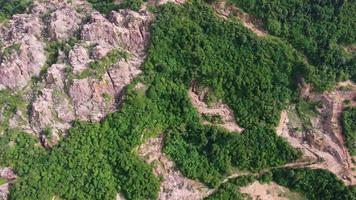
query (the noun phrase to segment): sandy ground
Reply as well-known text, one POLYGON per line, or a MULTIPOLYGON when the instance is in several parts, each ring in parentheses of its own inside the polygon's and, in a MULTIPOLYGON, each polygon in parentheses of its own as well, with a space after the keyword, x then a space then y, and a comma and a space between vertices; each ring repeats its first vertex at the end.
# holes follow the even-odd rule
MULTIPOLYGON (((192 87, 189 91, 189 96, 193 105, 197 110, 200 114, 213 115, 217 115, 221 116, 222 120, 222 124, 218 124, 218 126, 222 127, 230 131, 235 132, 242 132, 244 129, 238 125, 235 121, 235 119, 233 111, 226 105, 222 103, 218 103, 210 107, 205 103, 193 88, 192 87)), ((204 121, 204 124, 211 124, 210 122, 204 121)))
POLYGON ((236 17, 241 20, 242 24, 248 29, 255 33, 258 36, 262 37, 267 35, 267 31, 262 29, 262 22, 255 19, 251 16, 244 12, 240 9, 234 6, 229 4, 225 1, 220 1, 216 3, 211 4, 213 8, 219 16, 226 19, 230 16, 232 16, 236 17))
POLYGON ((199 182, 185 178, 175 167, 174 163, 168 159, 162 151, 162 146, 163 136, 158 136, 160 137, 150 139, 144 144, 140 146, 139 150, 139 155, 145 159, 147 163, 152 163, 154 166, 154 174, 163 178, 160 189, 158 200, 180 200, 184 199, 189 200, 198 200, 202 199, 208 195, 210 190, 205 186, 199 182))
POLYGON ((340 117, 345 106, 344 104, 345 100, 350 100, 350 106, 356 106, 355 98, 356 96, 356 84, 349 81, 345 82, 339 83, 333 91, 320 94, 310 92, 310 85, 303 84, 301 91, 301 96, 313 102, 319 102, 323 105, 319 110, 320 114, 316 117, 312 119, 312 129, 308 131, 301 131, 294 118, 291 120, 293 109, 290 109, 282 112, 280 122, 276 130, 279 135, 287 139, 291 144, 293 146, 302 150, 306 159, 312 160, 317 163, 309 165, 309 167, 327 169, 336 175, 348 185, 356 185, 356 174, 353 170, 356 166, 353 164, 352 159, 345 145, 345 140, 342 131, 342 127, 340 123, 340 117))
POLYGON ((301 199, 305 199, 300 194, 293 192, 286 188, 278 185, 277 184, 272 182, 268 184, 261 184, 257 181, 245 187, 240 188, 240 192, 243 193, 250 195, 253 200, 282 200, 295 199, 293 200, 301 199))

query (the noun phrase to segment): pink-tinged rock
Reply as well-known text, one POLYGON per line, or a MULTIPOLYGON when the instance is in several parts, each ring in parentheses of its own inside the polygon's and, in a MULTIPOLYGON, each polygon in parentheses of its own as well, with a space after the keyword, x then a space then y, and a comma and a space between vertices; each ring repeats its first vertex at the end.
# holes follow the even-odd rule
POLYGON ((37 99, 33 102, 32 106, 32 110, 30 118, 31 124, 32 126, 36 127, 38 132, 47 127, 50 127, 54 120, 52 112, 52 105, 53 107, 52 101, 53 103, 52 94, 53 90, 51 89, 45 89, 41 90, 41 95, 37 97, 37 99))
POLYGON ((51 13, 50 18, 48 29, 50 38, 54 40, 63 40, 67 39, 76 33, 80 27, 81 20, 81 16, 76 12, 75 8, 67 6, 65 6, 61 8, 56 10, 55 12, 51 13))
POLYGON ((8 197, 10 186, 10 184, 9 183, 5 183, 7 184, 0 185, 0 200, 6 200, 8 197))
POLYGON ((4 29, 2 32, 4 32, 4 39, 7 41, 12 41, 14 42, 20 40, 24 37, 30 35, 32 35, 36 37, 36 38, 40 38, 42 34, 43 29, 43 25, 41 20, 39 17, 28 14, 21 14, 19 15, 15 15, 9 23, 4 29))
POLYGON ((66 65, 64 64, 53 64, 47 71, 46 82, 47 86, 51 87, 52 88, 64 88, 65 80, 66 77, 65 74, 66 65))
POLYGON ((1 168, 0 171, 0 177, 5 178, 3 179, 11 180, 16 179, 16 175, 15 175, 14 171, 9 168, 1 168))
MULTIPOLYGON (((54 108, 57 114, 57 117, 62 121, 68 123, 73 122, 71 121, 75 120, 75 114, 73 109, 68 99, 66 98, 60 98, 56 99, 54 96, 54 108)), ((70 126, 71 125, 67 124, 60 125, 60 122, 57 127, 61 129, 61 130, 65 130, 70 127, 70 126)))
POLYGON ((30 118, 31 126, 34 131, 39 133, 48 127, 57 130, 64 131, 70 128, 70 122, 75 120, 74 112, 69 100, 69 97, 59 88, 51 89, 53 88, 44 88, 40 90, 40 95, 36 97, 35 101, 32 104, 32 110, 30 118))
POLYGON ((106 56, 112 49, 112 47, 107 45, 106 46, 98 45, 93 48, 91 53, 94 59, 100 59, 106 56))
POLYGON ((85 69, 89 66, 88 65, 91 61, 88 54, 87 49, 79 45, 75 45, 73 49, 69 52, 69 58, 68 56, 69 62, 73 68, 73 73, 75 74, 79 74, 85 69))
POLYGON ((140 60, 135 60, 123 61, 125 60, 118 62, 117 66, 109 70, 110 78, 111 81, 116 91, 119 93, 123 90, 125 86, 129 84, 133 79, 135 77, 141 72, 139 68, 141 64, 142 64, 140 60))
POLYGON ((129 10, 120 10, 116 12, 114 10, 110 15, 110 19, 115 25, 119 27, 121 43, 126 49, 135 54, 142 55, 149 40, 149 29, 150 23, 152 16, 146 12, 142 12, 140 13, 129 10))
POLYGON ((120 40, 119 35, 120 33, 117 27, 108 20, 98 12, 94 12, 91 16, 91 20, 89 24, 84 25, 81 34, 81 38, 86 41, 103 45, 109 45, 114 46, 118 45, 120 40))
POLYGON ((107 75, 105 75, 102 81, 96 80, 92 80, 89 78, 78 80, 74 80, 73 84, 70 89, 69 94, 72 99, 76 115, 78 119, 84 120, 97 121, 99 120, 115 109, 115 100, 116 94, 111 84, 107 75))
POLYGON ((0 65, 0 84, 12 89, 21 88, 25 86, 31 79, 31 77, 39 75, 41 68, 45 65, 46 57, 44 52, 43 43, 38 40, 35 36, 31 35, 26 35, 21 41, 17 41, 20 46, 19 50, 14 49, 10 56, 3 58, 3 59, 0 65))
POLYGON ((70 88, 69 94, 72 100, 74 107, 76 116, 83 120, 88 120, 88 116, 89 116, 91 111, 90 110, 91 105, 90 101, 91 97, 91 88, 88 79, 82 79, 80 80, 74 80, 72 85, 70 88))

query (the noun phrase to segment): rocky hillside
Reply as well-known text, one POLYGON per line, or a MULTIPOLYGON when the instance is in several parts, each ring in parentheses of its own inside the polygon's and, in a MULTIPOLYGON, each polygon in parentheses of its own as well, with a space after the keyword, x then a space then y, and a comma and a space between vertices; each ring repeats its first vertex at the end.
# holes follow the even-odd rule
POLYGON ((280 0, 266 1, 141 0, 0 0, 0 200, 95 199, 139 200, 144 199, 173 200, 286 199, 354 199, 356 192, 355 158, 348 151, 355 137, 351 116, 340 121, 346 110, 356 106, 355 63, 354 43, 350 13, 356 11, 356 4, 352 1, 335 2, 297 1, 290 5, 280 0), (335 37, 323 34, 335 29, 340 29, 335 37), (304 22, 311 26, 309 31, 302 30, 304 22), (345 22, 344 26, 338 27, 337 22, 345 22), (261 13, 271 13, 272 19, 261 13), (348 132, 346 139, 344 132, 345 126, 348 132), (287 13, 298 13, 294 17, 287 13), (319 58, 325 62, 316 62, 319 58))
POLYGON ((65 132, 74 120, 98 121, 111 112, 116 110, 125 86, 141 72, 139 68, 145 58, 145 50, 149 37, 149 25, 152 19, 152 15, 145 11, 120 10, 111 12, 107 17, 92 9, 90 4, 85 1, 35 1, 27 13, 15 15, 8 21, 0 26, 0 42, 1 46, 0 69, 0 102, 5 101, 0 106, 1 131, 7 128, 17 128, 42 137, 48 145, 55 143, 65 132))

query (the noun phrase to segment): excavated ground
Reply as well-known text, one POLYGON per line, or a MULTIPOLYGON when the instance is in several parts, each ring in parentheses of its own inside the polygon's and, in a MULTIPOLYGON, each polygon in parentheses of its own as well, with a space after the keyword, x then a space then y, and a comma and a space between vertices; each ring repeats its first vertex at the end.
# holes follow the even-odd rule
POLYGON ((325 169, 330 171, 336 175, 346 183, 344 184, 352 185, 356 185, 356 178, 355 165, 353 161, 356 158, 351 156, 345 145, 345 141, 340 120, 341 114, 345 106, 346 101, 350 102, 349 106, 356 106, 355 97, 356 99, 356 84, 349 81, 338 84, 334 91, 319 94, 310 92, 310 85, 304 84, 301 90, 301 97, 313 102, 319 102, 321 105, 317 115, 311 118, 312 128, 305 130, 301 127, 301 121, 298 117, 293 107, 287 110, 282 112, 280 124, 277 128, 277 134, 287 139, 293 147, 301 149, 305 156, 305 160, 309 160, 311 164, 307 167, 325 169))

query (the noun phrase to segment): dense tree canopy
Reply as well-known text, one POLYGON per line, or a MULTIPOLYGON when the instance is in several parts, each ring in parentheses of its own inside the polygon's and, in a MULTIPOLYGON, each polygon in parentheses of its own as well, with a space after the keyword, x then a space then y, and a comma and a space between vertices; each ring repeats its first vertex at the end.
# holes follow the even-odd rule
POLYGON ((125 8, 137 11, 141 8, 141 6, 144 1, 142 0, 125 0, 121 3, 118 3, 118 1, 112 0, 88 0, 88 2, 92 4, 93 8, 97 10, 102 13, 107 14, 113 10, 123 9, 125 8))
POLYGON ((301 169, 278 169, 272 170, 273 176, 273 181, 280 185, 287 187, 293 190, 301 193, 305 195, 308 199, 313 200, 354 200, 356 196, 356 187, 346 187, 340 179, 339 181, 335 175, 327 171, 319 169, 314 170, 303 168, 301 169))
POLYGON ((304 1, 298 0, 271 0, 267 1, 259 0, 229 0, 244 10, 262 20, 270 34, 283 38, 291 43, 294 47, 302 52, 310 63, 316 66, 316 70, 307 78, 315 83, 319 89, 328 89, 335 80, 352 77, 351 78, 356 81, 356 66, 355 57, 348 54, 342 49, 342 45, 347 44, 355 44, 356 40, 356 24, 354 17, 356 10, 356 0, 350 0, 346 1, 342 0, 333 1, 329 0, 323 1, 308 0, 304 1))
POLYGON ((350 154, 355 155, 356 155, 356 107, 351 107, 353 108, 348 108, 343 111, 342 118, 343 133, 344 133, 346 140, 346 144, 349 150, 350 154))

